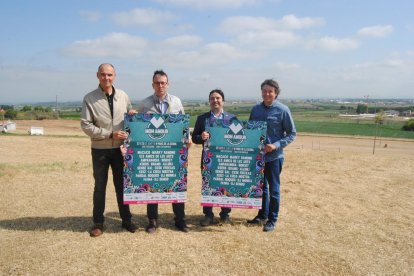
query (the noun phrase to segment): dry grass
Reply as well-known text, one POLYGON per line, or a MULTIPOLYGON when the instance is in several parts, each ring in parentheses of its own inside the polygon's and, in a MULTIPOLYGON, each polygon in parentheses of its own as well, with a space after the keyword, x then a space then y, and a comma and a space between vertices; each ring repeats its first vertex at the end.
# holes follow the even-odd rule
POLYGON ((282 175, 282 202, 280 218, 275 232, 264 233, 260 227, 248 227, 244 221, 256 215, 254 210, 232 209, 233 226, 214 226, 203 228, 197 225, 202 213, 199 203, 200 177, 199 166, 200 146, 193 146, 190 151, 189 187, 186 211, 191 232, 187 234, 175 231, 172 222, 171 204, 160 204, 160 230, 154 235, 147 235, 143 229, 146 224, 145 205, 132 205, 133 220, 141 227, 135 235, 121 230, 112 183, 108 186, 106 216, 106 231, 102 237, 90 239, 88 232, 91 222, 93 180, 91 169, 89 141, 81 132, 78 122, 66 121, 17 122, 18 132, 25 132, 30 125, 44 126, 46 136, 39 137, 0 135, 0 275, 92 274, 183 275, 279 275, 283 274, 376 275, 412 275, 414 271, 414 198, 413 174, 414 168, 414 142, 396 141, 382 141, 382 145, 387 144, 387 148, 379 147, 372 156, 372 140, 362 139, 302 136, 287 149, 287 156, 282 175), (47 134, 79 136, 84 138, 68 137, 51 137, 47 134))

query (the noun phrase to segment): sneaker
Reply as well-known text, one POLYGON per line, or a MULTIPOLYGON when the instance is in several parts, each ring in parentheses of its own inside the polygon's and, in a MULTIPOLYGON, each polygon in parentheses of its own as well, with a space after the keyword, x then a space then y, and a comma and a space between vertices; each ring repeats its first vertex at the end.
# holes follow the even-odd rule
POLYGON ((97 237, 102 235, 103 233, 103 224, 94 224, 94 225, 90 232, 90 236, 93 237, 97 237))
POLYGON ((184 220, 180 220, 182 221, 175 222, 175 225, 178 230, 186 233, 189 232, 189 229, 184 220))
POLYGON ((247 220, 247 223, 250 224, 256 225, 263 224, 265 221, 265 219, 263 219, 258 216, 255 217, 251 220, 247 220))
POLYGON ((209 226, 209 225, 214 223, 214 217, 207 216, 203 217, 200 221, 200 225, 204 227, 209 226))
POLYGON ((275 223, 270 221, 267 221, 263 228, 264 233, 265 232, 269 232, 275 230, 275 223))
POLYGON ((122 224, 122 228, 123 228, 132 233, 135 233, 138 228, 137 227, 134 223, 130 222, 123 222, 122 224))
POLYGON ((233 224, 232 221, 229 216, 224 217, 220 218, 220 222, 221 224, 225 224, 232 225, 233 224))
POLYGON ((150 234, 152 234, 156 232, 156 228, 158 227, 157 222, 157 220, 155 219, 151 219, 150 218, 149 223, 145 229, 146 232, 150 234))

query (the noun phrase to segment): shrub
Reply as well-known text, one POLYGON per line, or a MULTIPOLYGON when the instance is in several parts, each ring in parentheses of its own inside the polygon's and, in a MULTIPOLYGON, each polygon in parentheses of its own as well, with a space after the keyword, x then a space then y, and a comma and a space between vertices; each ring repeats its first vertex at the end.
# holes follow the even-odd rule
POLYGON ((414 131, 414 119, 411 119, 409 120, 403 125, 402 130, 407 131, 414 131))

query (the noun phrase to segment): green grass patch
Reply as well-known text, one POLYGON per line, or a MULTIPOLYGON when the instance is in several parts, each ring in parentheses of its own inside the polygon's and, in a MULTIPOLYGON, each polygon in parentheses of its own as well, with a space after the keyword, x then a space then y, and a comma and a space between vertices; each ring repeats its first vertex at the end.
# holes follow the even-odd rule
POLYGON ((375 135, 383 137, 396 138, 414 139, 414 132, 410 132, 401 130, 402 124, 398 123, 389 124, 378 126, 372 123, 339 122, 331 122, 315 121, 305 120, 307 121, 295 120, 296 127, 298 132, 314 133, 327 134, 348 135, 357 136, 375 136, 375 135))

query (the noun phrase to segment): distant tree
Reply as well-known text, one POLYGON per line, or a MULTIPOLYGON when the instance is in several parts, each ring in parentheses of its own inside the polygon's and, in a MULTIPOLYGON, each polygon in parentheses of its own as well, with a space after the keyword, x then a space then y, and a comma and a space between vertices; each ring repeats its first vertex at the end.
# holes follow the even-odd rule
POLYGON ((9 110, 13 110, 15 108, 11 105, 2 105, 1 104, 0 109, 6 110, 5 111, 9 110))
POLYGON ((376 115, 374 120, 375 122, 375 124, 382 125, 384 121, 385 116, 384 114, 384 110, 381 109, 376 115))
POLYGON ((44 110, 45 109, 41 106, 35 106, 34 109, 34 111, 38 111, 43 112, 44 110))
POLYGON ((357 107, 356 112, 357 114, 366 113, 368 108, 369 107, 365 104, 358 104, 357 107))
POLYGON ((17 110, 13 109, 10 109, 6 110, 6 111, 4 115, 5 118, 10 119, 15 119, 17 116, 17 112, 18 114, 17 110))
POLYGON ((46 107, 44 110, 45 112, 50 113, 54 110, 50 107, 46 107))
POLYGON ((27 105, 23 106, 24 107, 20 110, 24 112, 31 111, 32 110, 32 106, 28 105, 27 105))
POLYGON ((414 119, 411 119, 406 122, 405 123, 402 128, 402 130, 407 131, 414 131, 414 119))

